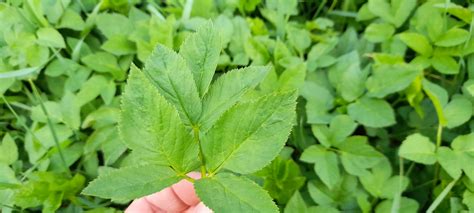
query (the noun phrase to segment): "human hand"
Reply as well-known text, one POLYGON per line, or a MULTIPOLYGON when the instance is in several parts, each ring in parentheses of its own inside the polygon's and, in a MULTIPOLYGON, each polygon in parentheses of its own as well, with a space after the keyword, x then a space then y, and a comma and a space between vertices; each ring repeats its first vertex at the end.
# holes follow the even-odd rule
MULTIPOLYGON (((152 213, 173 212, 196 213, 211 213, 213 212, 200 201, 196 194, 192 183, 187 180, 182 180, 175 184, 156 193, 134 200, 125 211, 125 213, 152 213)), ((200 174, 196 172, 192 172, 187 175, 194 179, 200 179, 200 174)))

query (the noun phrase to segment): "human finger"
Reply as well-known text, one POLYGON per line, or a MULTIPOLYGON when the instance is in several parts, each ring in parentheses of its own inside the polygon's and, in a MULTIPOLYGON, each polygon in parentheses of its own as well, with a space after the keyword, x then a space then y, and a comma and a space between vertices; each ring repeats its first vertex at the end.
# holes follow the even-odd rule
POLYGON ((187 209, 184 213, 212 213, 213 211, 206 206, 204 205, 205 204, 201 202, 199 203, 195 206, 193 206, 187 209))
POLYGON ((167 212, 179 212, 183 211, 189 207, 189 206, 182 201, 171 188, 172 187, 168 187, 157 193, 152 194, 145 197, 146 200, 151 204, 167 212))
MULTIPOLYGON (((187 180, 181 180, 181 181, 175 184, 171 187, 178 197, 186 204, 190 206, 194 206, 200 202, 200 200, 196 194, 195 191, 193 184, 187 180)), ((200 173, 196 172, 192 172, 188 174, 188 176, 194 179, 198 179, 201 177, 200 173)))
POLYGON ((144 198, 139 198, 141 199, 137 199, 132 202, 125 211, 125 213, 151 213, 160 212, 159 209, 158 209, 152 205, 144 198))

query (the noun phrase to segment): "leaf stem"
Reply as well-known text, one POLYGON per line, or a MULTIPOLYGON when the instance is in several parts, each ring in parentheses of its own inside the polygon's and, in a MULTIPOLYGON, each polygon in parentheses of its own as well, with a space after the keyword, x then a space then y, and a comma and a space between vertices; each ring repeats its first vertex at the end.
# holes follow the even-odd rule
POLYGON ((11 104, 11 105, 22 109, 24 110, 31 111, 31 107, 22 103, 18 102, 13 102, 9 104, 11 104))
POLYGON ((166 20, 164 16, 152 5, 147 5, 146 8, 149 12, 157 17, 161 20, 166 20))
POLYGON ((418 186, 413 187, 406 191, 407 192, 411 192, 415 191, 419 189, 427 186, 433 182, 434 182, 434 180, 430 180, 426 182, 418 185, 418 186))
POLYGON ((60 146, 58 137, 55 130, 52 122, 49 116, 49 114, 35 85, 31 79, 28 79, 30 85, 36 98, 39 102, 41 110, 42 110, 46 117, 47 123, 50 129, 53 139, 58 150, 59 155, 62 163, 68 176, 71 176, 70 171, 68 166, 67 165, 62 149, 60 146))
MULTIPOLYGON (((442 139, 442 134, 443 126, 441 122, 439 122, 438 125, 437 133, 436 137, 436 141, 435 154, 441 145, 442 139)), ((433 186, 436 186, 437 183, 439 178, 440 167, 439 163, 436 163, 435 168, 435 170, 433 186)))
POLYGON ((441 122, 439 122, 438 125, 437 133, 436 142, 436 150, 434 151, 438 151, 437 150, 441 145, 442 140, 442 136, 443 126, 441 122))
POLYGON ((181 20, 188 20, 190 17, 192 10, 193 2, 195 1, 191 0, 187 0, 184 6, 184 8, 182 14, 181 20))
MULTIPOLYGON (((30 134, 34 139, 39 141, 39 140, 35 134, 25 123, 19 116, 16 112, 12 107, 5 97, 3 96, 4 95, 0 96, 3 100, 7 107, 18 121, 23 128, 24 128, 26 132, 30 134)), ((30 173, 38 167, 41 161, 45 159, 47 157, 47 153, 45 153, 38 159, 34 165, 24 172, 23 171, 22 176, 20 180, 22 182, 28 177, 30 173)))
POLYGON ((16 207, 1 203, 0 205, 4 207, 8 208, 12 210, 19 211, 21 212, 21 209, 17 208, 16 207))
POLYGON ((34 139, 39 140, 34 133, 26 124, 19 116, 13 108, 12 105, 14 104, 10 104, 3 94, 1 97, 4 102, 5 103, 7 107, 18 121, 20 125, 24 128, 26 132, 30 133, 34 139))
POLYGON ((414 168, 415 164, 414 162, 411 162, 409 166, 405 175, 406 176, 408 177, 410 175, 414 168))
POLYGON ((183 178, 188 181, 192 183, 196 182, 195 181, 194 179, 189 177, 190 176, 184 175, 183 178))
MULTIPOLYGON (((442 133, 443 127, 446 123, 446 121, 443 113, 443 109, 441 104, 439 100, 431 91, 426 89, 427 88, 423 88, 423 89, 435 108, 438 120, 438 127, 436 137, 436 139, 435 154, 441 145, 442 141, 442 133)), ((435 168, 434 178, 433 187, 435 187, 438 181, 439 175, 439 163, 436 163, 435 168)))
POLYGON ((432 213, 444 199, 454 186, 458 179, 455 179, 449 183, 445 188, 438 196, 429 207, 427 211, 426 212, 428 213, 432 213))
POLYGON ((403 183, 404 169, 404 165, 403 158, 401 157, 399 157, 399 176, 400 176, 399 180, 399 184, 398 191, 396 191, 393 201, 391 209, 391 213, 395 213, 399 212, 400 207, 401 203, 401 197, 403 188, 402 187, 403 183))
POLYGON ((327 2, 327 0, 322 0, 322 1, 317 9, 317 10, 313 16, 313 19, 319 16, 320 13, 323 8, 327 2))
POLYGON ((26 1, 26 9, 30 11, 33 15, 34 20, 42 27, 48 27, 49 25, 49 24, 46 20, 42 14, 38 14, 37 10, 35 10, 35 5, 31 5, 33 4, 32 1, 26 1))
POLYGON ((335 7, 338 2, 338 0, 333 0, 333 1, 328 10, 328 12, 329 12, 333 11, 335 7))
POLYGON ((201 163, 200 170, 201 168, 201 177, 205 177, 207 173, 205 164, 205 160, 204 156, 203 151, 199 137, 199 127, 193 126, 193 130, 194 140, 198 145, 199 147, 199 156, 201 163))

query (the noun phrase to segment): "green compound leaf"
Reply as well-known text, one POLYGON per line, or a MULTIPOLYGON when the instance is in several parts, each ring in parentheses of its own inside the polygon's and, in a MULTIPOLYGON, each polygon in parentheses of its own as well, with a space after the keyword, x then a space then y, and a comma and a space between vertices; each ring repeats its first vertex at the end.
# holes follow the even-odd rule
POLYGON ((446 125, 446 119, 443 111, 443 107, 447 104, 448 100, 448 94, 446 90, 444 88, 425 79, 423 79, 422 82, 423 91, 426 93, 435 108, 437 114, 438 120, 438 121, 442 126, 446 125))
POLYGON ((337 156, 334 152, 330 151, 323 147, 318 145, 313 145, 307 148, 306 148, 301 156, 301 161, 310 163, 314 163, 314 170, 318 176, 329 189, 332 189, 336 187, 336 185, 340 183, 341 177, 339 169, 339 161, 337 156))
MULTIPOLYGON (((408 213, 417 213, 420 207, 418 202, 415 200, 410 198, 402 197, 401 196, 400 203, 400 208, 397 212, 408 213)), ((377 205, 375 209, 375 213, 382 213, 391 212, 394 200, 386 200, 377 205)))
POLYGON ((291 198, 285 207, 284 212, 287 213, 309 213, 309 209, 306 203, 299 192, 300 191, 296 191, 291 198))
MULTIPOLYGON (((286 204, 294 193, 304 185, 306 181, 306 177, 302 175, 300 167, 293 159, 281 156, 281 152, 280 155, 276 158, 267 166, 254 174, 259 177, 263 179, 263 184, 262 188, 266 190, 269 194, 277 203, 282 205, 286 204)), ((291 155, 291 152, 286 154, 291 155)))
POLYGON ((132 54, 136 52, 136 48, 134 43, 128 40, 126 36, 121 35, 117 35, 110 38, 101 46, 101 48, 108 52, 113 54, 116 55, 121 55, 132 54))
POLYGON ((248 91, 254 88, 257 84, 261 82, 270 70, 270 66, 252 66, 244 68, 232 70, 221 76, 213 83, 203 99, 203 112, 200 121, 201 131, 206 132, 216 121, 221 115, 231 107, 248 91))
POLYGON ((461 166, 463 164, 461 160, 462 160, 461 156, 457 153, 447 147, 439 147, 436 154, 437 158, 437 160, 440 164, 443 169, 454 179, 456 179, 460 177, 462 173, 461 166))
POLYGON ((306 75, 306 64, 301 62, 295 62, 299 64, 293 65, 290 67, 284 70, 281 74, 278 79, 278 87, 277 87, 279 91, 287 91, 295 89, 299 89, 304 83, 304 82, 306 75))
POLYGON ((143 70, 145 74, 151 81, 163 96, 171 103, 175 106, 179 113, 181 118, 185 121, 186 124, 196 124, 200 116, 202 108, 200 97, 192 74, 183 58, 172 50, 160 44, 159 44, 146 62, 143 70))
POLYGON ((328 89, 322 86, 317 84, 314 82, 306 81, 300 91, 301 96, 305 98, 307 102, 305 107, 307 115, 308 123, 313 124, 321 124, 321 123, 325 124, 331 122, 332 115, 330 115, 328 111, 334 106, 334 102, 335 98, 328 89))
POLYGON ((362 136, 352 136, 347 139, 340 145, 338 147, 341 153, 341 162, 345 170, 351 175, 360 176, 368 174, 367 169, 371 168, 377 165, 383 159, 383 155, 372 147, 368 142, 366 137, 362 136))
POLYGON ((405 32, 407 33, 403 33, 399 34, 400 39, 409 47, 422 55, 429 56, 431 55, 433 50, 431 45, 426 37, 421 34, 417 33, 409 32, 405 32))
POLYGON ((235 172, 247 174, 259 170, 276 157, 284 145, 289 134, 295 117, 295 109, 297 93, 295 91, 284 93, 278 93, 266 96, 255 101, 238 104, 225 113, 216 123, 202 139, 202 146, 208 171, 215 172, 222 168, 225 168, 235 172))
POLYGON ((456 151, 465 153, 474 156, 474 133, 470 133, 472 134, 463 135, 456 137, 453 141, 451 145, 452 149, 456 151))
POLYGON ((331 132, 333 141, 334 144, 338 144, 339 142, 344 140, 354 132, 357 127, 357 125, 351 117, 347 115, 336 115, 332 120, 330 124, 330 128, 329 128, 331 132))
POLYGON ((130 167, 126 167, 111 171, 99 176, 98 178, 89 183, 89 185, 83 190, 83 194, 116 200, 128 200, 137 198, 157 192, 181 180, 181 178, 169 167, 157 165, 143 165, 130 167))
POLYGON ((331 145, 335 143, 332 138, 333 136, 331 129, 329 128, 325 125, 319 124, 321 125, 312 125, 311 128, 313 134, 317 139, 319 143, 328 148, 332 146, 331 145))
POLYGON ((449 47, 461 44, 467 40, 469 38, 470 34, 467 30, 461 29, 455 27, 453 28, 452 28, 447 31, 435 41, 435 45, 445 47, 449 47))
POLYGON ((416 7, 416 1, 406 0, 393 1, 381 0, 368 0, 368 8, 370 12, 380 17, 385 21, 389 22, 393 24, 397 27, 400 27, 407 19, 410 15, 412 10, 416 7))
POLYGON ((82 84, 81 89, 76 95, 76 103, 80 106, 82 106, 93 100, 98 96, 104 91, 104 86, 107 85, 107 81, 108 81, 106 77, 102 75, 94 75, 87 80, 87 81, 82 84))
POLYGON ((472 103, 466 98, 462 96, 460 97, 455 98, 450 102, 443 108, 443 112, 446 119, 446 126, 449 128, 453 128, 461 125, 465 123, 471 118, 472 114, 472 103))
MULTIPOLYGON (((22 183, 17 188, 14 194, 13 198, 15 205, 24 208, 36 207, 42 205, 43 205, 43 212, 56 212, 57 204, 57 194, 67 199, 72 199, 77 196, 75 195, 84 187, 85 177, 79 174, 75 174, 74 176, 67 176, 63 173, 49 171, 39 172, 37 171, 29 174, 29 180, 22 183)), ((0 166, 0 171, 2 172, 2 176, 5 175, 5 169, 0 166)), ((0 177, 2 179, 6 177, 0 177)), ((15 183, 16 181, 10 183, 15 183)))
POLYGON ((85 23, 79 13, 75 11, 72 9, 67 9, 64 13, 60 20, 58 27, 59 28, 66 28, 78 31, 82 31, 84 29, 85 25, 85 23))
POLYGON ((392 11, 394 11, 393 16, 393 22, 392 22, 396 27, 400 27, 410 16, 411 12, 416 8, 416 1, 408 0, 401 0, 397 1, 391 1, 392 11))
POLYGON ((7 165, 13 164, 14 162, 18 160, 18 148, 13 138, 12 138, 9 133, 5 134, 0 145, 0 163, 3 163, 7 165))
POLYGON ((416 78, 416 77, 422 73, 422 70, 416 67, 405 64, 396 64, 392 65, 384 64, 380 64, 382 65, 374 66, 373 75, 369 77, 366 83, 366 86, 368 90, 368 95, 372 97, 382 98, 389 94, 400 91, 408 87, 416 78))
POLYGON ((431 60, 432 66, 439 72, 443 74, 452 75, 458 74, 460 69, 460 66, 456 60, 449 56, 441 55, 434 55, 432 59, 431 60))
POLYGON ((373 42, 375 43, 384 41, 388 39, 392 36, 395 31, 395 29, 391 24, 385 23, 372 23, 365 29, 364 36, 368 41, 373 42))
POLYGON ((311 33, 304 29, 299 29, 295 27, 288 27, 287 29, 288 37, 288 41, 299 53, 303 53, 306 48, 308 48, 311 44, 311 33))
POLYGON ((66 46, 64 40, 62 36, 56 29, 49 27, 45 28, 41 28, 37 31, 38 41, 39 44, 49 47, 58 48, 65 48, 66 46))
POLYGON ((452 148, 461 163, 459 163, 462 169, 472 182, 474 179, 474 168, 473 164, 467 163, 464 162, 470 162, 474 160, 474 133, 470 133, 472 134, 463 135, 456 137, 453 141, 451 145, 452 148))
POLYGON ((372 127, 376 128, 381 127, 386 127, 391 125, 395 123, 395 118, 394 111, 390 104, 384 100, 364 97, 355 102, 348 106, 348 112, 349 116, 358 122, 368 127, 372 127))
POLYGON ((354 132, 357 127, 357 123, 354 122, 352 118, 347 115, 337 115, 332 118, 329 128, 325 125, 311 125, 311 129, 313 133, 321 144, 326 147, 335 146, 339 145, 343 141, 354 132))
POLYGON ((381 197, 385 198, 392 199, 396 196, 398 191, 404 191, 409 183, 409 179, 405 176, 392 176, 392 169, 390 165, 390 161, 385 157, 383 161, 382 159, 377 165, 372 168, 370 172, 365 175, 360 176, 360 181, 363 187, 372 195, 376 197, 381 197))
POLYGON ((123 95, 122 104, 121 118, 119 122, 119 129, 124 143, 131 149, 143 158, 154 163, 161 163, 165 165, 170 166, 177 172, 183 175, 195 168, 195 160, 198 159, 198 151, 197 144, 193 141, 193 137, 181 121, 177 111, 161 96, 157 90, 140 70, 133 66, 131 70, 131 73, 123 95))
POLYGON ((399 151, 399 156, 418 163, 426 164, 430 165, 436 162, 435 144, 431 142, 429 138, 417 133, 416 133, 409 136, 403 141, 399 151))
POLYGON ((303 198, 299 192, 298 191, 293 194, 293 195, 289 202, 285 207, 284 209, 284 213, 336 213, 340 212, 339 210, 333 207, 329 206, 308 206, 303 198))
POLYGON ((52 192, 48 197, 43 203, 43 207, 42 212, 48 213, 49 212, 56 212, 56 211, 61 205, 64 193, 65 192, 52 192))
POLYGON ((97 53, 90 54, 82 58, 81 61, 88 67, 94 70, 95 71, 103 73, 109 73, 113 75, 116 79, 124 79, 125 77, 125 72, 121 70, 120 66, 119 66, 117 58, 113 55, 109 53, 105 52, 95 52, 97 53))
POLYGON ((220 173, 213 177, 201 179, 195 182, 194 186, 199 197, 204 203, 207 206, 216 212, 227 212, 231 213, 248 212, 278 212, 278 208, 273 202, 268 193, 255 183, 244 177, 240 177, 227 173, 220 173))
POLYGON ((391 22, 393 21, 393 18, 391 14, 391 5, 385 0, 369 0, 368 3, 368 10, 373 14, 378 16, 384 20, 384 21, 391 22))
POLYGON ((108 38, 110 38, 116 35, 130 35, 133 30, 133 26, 131 22, 126 16, 116 13, 100 13, 102 14, 97 15, 96 20, 97 28, 108 38))
POLYGON ((212 26, 212 22, 209 21, 198 29, 195 33, 190 35, 181 46, 179 54, 185 59, 194 77, 200 97, 203 97, 207 90, 214 74, 218 61, 221 48, 221 41, 218 30, 212 26))
POLYGON ((353 51, 342 56, 337 59, 337 63, 330 69, 328 77, 331 82, 340 94, 344 100, 351 102, 355 100, 364 93, 364 84, 366 77, 364 73, 360 68, 360 58, 357 51, 353 51))

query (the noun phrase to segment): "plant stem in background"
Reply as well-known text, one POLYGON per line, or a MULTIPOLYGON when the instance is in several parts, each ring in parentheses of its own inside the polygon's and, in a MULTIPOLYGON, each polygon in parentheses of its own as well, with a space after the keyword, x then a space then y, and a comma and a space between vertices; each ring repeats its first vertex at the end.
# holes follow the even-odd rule
POLYGON ((192 11, 193 1, 195 0, 187 0, 185 5, 183 11, 181 19, 184 20, 185 20, 189 19, 192 11))
POLYGON ((403 158, 401 157, 399 157, 399 177, 400 175, 399 182, 399 187, 398 191, 396 191, 391 209, 391 213, 398 213, 400 208, 401 202, 401 197, 403 190, 403 185, 404 167, 403 158))
MULTIPOLYGON (((435 153, 438 150, 441 145, 442 139, 442 135, 443 127, 441 123, 438 124, 436 139, 436 146, 435 153)), ((437 183, 439 178, 440 167, 439 163, 436 163, 435 168, 435 173, 434 181, 433 183, 435 187, 437 183)))
POLYGON ((67 165, 62 149, 60 146, 58 137, 53 124, 50 118, 49 119, 49 114, 47 110, 37 89, 35 85, 31 79, 28 80, 35 96, 40 105, 42 112, 45 114, 49 128, 53 137, 55 145, 58 150, 58 151, 61 161, 68 176, 71 176, 69 168, 67 165))
MULTIPOLYGON (((4 96, 0 96, 3 100, 7 107, 15 117, 20 124, 25 130, 25 131, 31 135, 34 139, 39 141, 39 140, 32 130, 31 130, 19 116, 8 101, 4 96)), ((42 160, 46 159, 47 155, 47 153, 44 153, 36 162, 36 163, 23 173, 21 178, 20 181, 24 181, 28 176, 28 175, 36 169, 39 165, 42 160)))
POLYGON ((455 179, 449 183, 445 188, 438 196, 429 207, 427 211, 426 212, 428 213, 432 213, 444 199, 454 186, 458 179, 455 179))
POLYGON ((165 17, 158 11, 154 5, 150 4, 146 6, 147 10, 152 14, 158 17, 159 19, 164 20, 165 20, 165 17))

